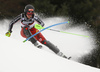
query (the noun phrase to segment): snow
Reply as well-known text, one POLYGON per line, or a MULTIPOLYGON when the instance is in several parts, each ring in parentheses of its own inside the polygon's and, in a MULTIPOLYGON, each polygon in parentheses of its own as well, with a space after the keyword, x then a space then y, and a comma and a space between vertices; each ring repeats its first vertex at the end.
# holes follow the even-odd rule
POLYGON ((39 49, 33 46, 28 44, 29 43, 24 43, 21 41, 16 40, 12 38, 9 38, 5 36, 0 35, 0 45, 1 43, 0 48, 0 72, 35 72, 33 71, 38 72, 100 72, 100 69, 95 68, 81 64, 77 62, 71 61, 73 60, 68 60, 64 58, 58 56, 49 52, 39 49))
MULTIPOLYGON (((82 35, 86 35, 90 37, 89 38, 80 36, 76 36, 74 35, 61 33, 48 30, 43 31, 42 33, 45 37, 48 40, 58 47, 66 56, 72 56, 72 59, 70 60, 65 59, 60 57, 56 55, 50 50, 45 46, 43 45, 43 50, 35 48, 30 42, 23 43, 23 42, 21 41, 26 40, 20 36, 20 31, 21 27, 20 26, 20 22, 17 22, 13 27, 13 31, 10 38, 5 36, 4 36, 8 29, 9 24, 11 20, 3 19, 5 20, 0 21, 0 45, 0 72, 34 72, 32 71, 41 72, 52 72, 73 72, 100 72, 100 69, 95 68, 88 66, 79 63, 82 57, 83 56, 88 55, 96 47, 95 42, 94 35, 89 31, 87 31, 85 26, 75 26, 73 27, 72 23, 64 25, 61 25, 54 27, 51 28, 53 29, 68 32, 82 35)), ((62 22, 69 20, 68 19, 56 17, 52 17, 54 18, 47 18, 43 19, 44 23, 46 24, 45 27, 49 26, 50 25, 62 22)))

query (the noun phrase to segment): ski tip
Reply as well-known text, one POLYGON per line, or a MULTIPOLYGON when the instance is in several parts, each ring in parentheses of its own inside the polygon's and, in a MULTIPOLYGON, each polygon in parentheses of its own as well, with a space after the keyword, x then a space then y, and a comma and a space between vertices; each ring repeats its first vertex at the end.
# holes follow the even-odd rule
POLYGON ((69 59, 68 60, 72 58, 71 56, 69 57, 68 57, 64 55, 63 58, 69 59))
POLYGON ((72 58, 73 57, 69 57, 67 58, 68 60, 72 58))

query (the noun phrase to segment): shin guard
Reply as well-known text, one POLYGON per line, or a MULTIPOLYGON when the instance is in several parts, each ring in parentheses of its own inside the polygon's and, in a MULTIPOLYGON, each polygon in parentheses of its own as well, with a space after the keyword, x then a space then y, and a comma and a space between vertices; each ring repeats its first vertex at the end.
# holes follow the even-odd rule
POLYGON ((55 53, 57 54, 60 50, 56 47, 58 46, 56 46, 50 42, 46 40, 44 40, 43 43, 45 45, 55 53))

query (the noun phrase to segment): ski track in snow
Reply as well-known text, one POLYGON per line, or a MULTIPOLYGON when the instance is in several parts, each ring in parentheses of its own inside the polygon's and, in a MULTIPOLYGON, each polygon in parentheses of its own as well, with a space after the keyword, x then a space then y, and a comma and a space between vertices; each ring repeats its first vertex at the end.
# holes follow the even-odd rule
MULTIPOLYGON (((56 26, 51 28, 52 29, 63 31, 73 33, 82 35, 86 35, 90 37, 89 38, 85 37, 79 36, 69 34, 59 33, 61 32, 56 32, 48 30, 43 31, 42 33, 45 37, 48 40, 58 47, 66 56, 72 56, 72 60, 76 61, 80 61, 81 57, 90 53, 91 53, 92 50, 96 47, 95 44, 95 40, 93 38, 93 34, 91 32, 87 31, 85 26, 81 25, 80 26, 70 27, 74 24, 70 23, 69 24, 56 26)), ((61 17, 52 17, 50 18, 42 18, 43 22, 44 20, 45 26, 43 27, 46 27, 50 25, 55 24, 62 22, 68 21, 68 19, 61 17)), ((13 38, 21 41, 26 40, 20 36, 21 25, 20 21, 16 23, 13 27, 12 31, 13 31, 11 35, 11 38, 13 38)), ((6 31, 7 32, 9 24, 11 20, 5 19, 1 21, 0 22, 0 34, 5 35, 6 31)), ((46 47, 44 46, 43 50, 45 50, 49 52, 54 53, 46 47)), ((27 41, 26 43, 31 44, 29 45, 33 45, 31 43, 27 41)))

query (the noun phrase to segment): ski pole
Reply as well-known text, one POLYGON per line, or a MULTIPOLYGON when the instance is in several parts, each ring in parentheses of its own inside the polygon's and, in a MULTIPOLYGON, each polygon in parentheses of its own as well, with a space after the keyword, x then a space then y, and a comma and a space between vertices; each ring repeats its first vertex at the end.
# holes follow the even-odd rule
MULTIPOLYGON (((48 28, 48 30, 54 31, 62 33, 70 34, 79 36, 88 37, 89 37, 89 36, 77 34, 66 32, 57 30, 51 29, 48 28)), ((35 28, 41 30, 39 29, 44 29, 44 27, 40 26, 42 25, 37 24, 36 23, 35 28)))
POLYGON ((47 29, 49 30, 58 32, 63 33, 75 35, 79 36, 88 37, 89 37, 89 36, 77 34, 66 32, 57 30, 51 29, 47 29))
MULTIPOLYGON (((22 42, 25 42, 39 33, 45 30, 54 26, 60 25, 63 24, 69 23, 69 21, 65 21, 67 22, 63 22, 51 25, 45 28, 40 28, 43 30, 41 30, 28 38, 22 42)), ((36 25, 34 25, 38 28, 43 26, 37 26, 36 25)), ((38 25, 38 24, 37 23, 37 25, 38 25)))

